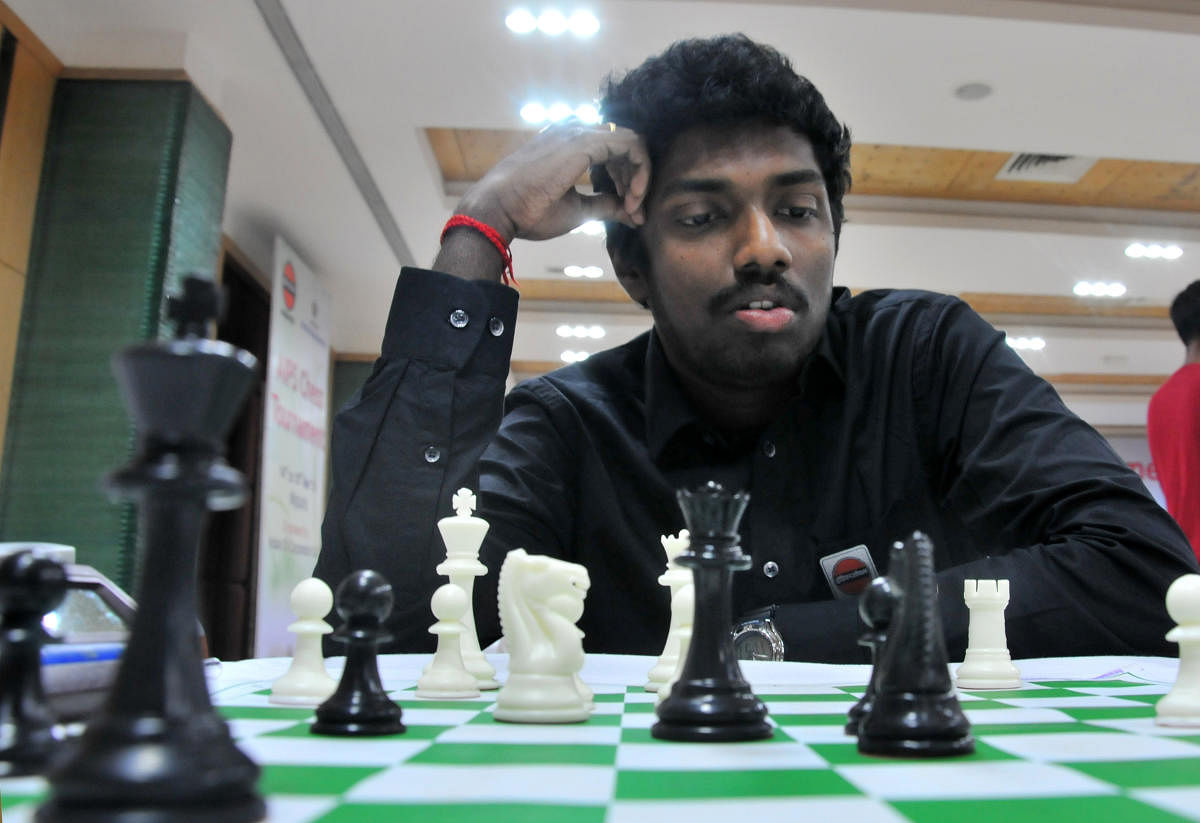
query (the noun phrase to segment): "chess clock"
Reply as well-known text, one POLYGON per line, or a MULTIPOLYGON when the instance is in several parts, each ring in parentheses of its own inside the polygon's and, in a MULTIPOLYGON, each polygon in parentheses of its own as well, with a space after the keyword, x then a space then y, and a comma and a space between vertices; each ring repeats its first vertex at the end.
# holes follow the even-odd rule
POLYGON ((773 605, 752 613, 735 625, 732 631, 733 645, 737 658, 745 660, 759 660, 780 661, 784 660, 785 644, 774 619, 777 606, 773 605))

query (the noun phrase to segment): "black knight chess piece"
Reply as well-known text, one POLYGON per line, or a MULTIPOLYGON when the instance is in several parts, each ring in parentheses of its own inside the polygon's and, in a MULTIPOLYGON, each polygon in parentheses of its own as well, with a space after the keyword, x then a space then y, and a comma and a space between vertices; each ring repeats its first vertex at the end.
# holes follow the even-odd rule
POLYGON ((693 568, 695 591, 695 614, 692 636, 684 666, 668 697, 657 708, 658 721, 651 728, 652 736, 659 739, 718 742, 761 739, 773 736, 765 705, 754 694, 742 674, 731 637, 732 613, 731 584, 733 571, 747 569, 752 561, 739 547, 738 526, 749 500, 748 493, 729 493, 719 484, 711 482, 694 490, 680 490, 677 494, 690 534, 690 547, 675 559, 679 565, 693 568))
POLYGON ((871 705, 858 724, 858 750, 864 754, 908 757, 936 757, 969 754, 975 750, 969 723, 961 709, 950 676, 933 569, 933 545, 927 536, 916 531, 906 542, 893 544, 888 573, 896 602, 886 641, 872 676, 875 687, 871 705))
POLYGON ((35 557, 31 551, 23 550, 0 559, 0 778, 41 773, 61 750, 63 739, 62 730, 47 702, 41 675, 41 647, 49 638, 42 626, 42 617, 63 602, 68 585, 64 568, 52 560, 35 557))
POLYGON ((129 346, 114 359, 114 371, 138 433, 138 451, 130 463, 108 476, 104 485, 113 497, 133 500, 139 508, 139 540, 142 562, 135 620, 112 688, 69 759, 51 771, 49 799, 36 815, 39 823, 181 823, 218 820, 228 823, 248 823, 265 817, 265 804, 255 789, 260 768, 235 746, 225 723, 210 702, 197 633, 196 596, 197 556, 209 510, 235 509, 245 501, 245 480, 223 460, 223 441, 254 380, 256 361, 247 351, 203 337, 219 303, 219 292, 210 279, 186 278, 182 298, 169 300, 169 316, 178 323, 176 339, 129 346))
POLYGON ((383 687, 378 669, 377 649, 380 644, 390 639, 383 626, 393 606, 392 587, 381 574, 369 570, 360 570, 350 574, 339 583, 335 595, 336 608, 344 623, 333 635, 333 639, 347 644, 345 666, 335 692, 316 709, 316 720, 310 728, 311 733, 326 735, 364 736, 400 734, 405 731, 401 708, 389 698, 383 687))
POLYGON ((845 731, 847 735, 857 735, 861 720, 870 710, 873 703, 880 655, 887 638, 888 627, 892 619, 895 601, 890 579, 884 576, 874 578, 859 599, 859 613, 867 627, 858 644, 869 648, 873 665, 867 687, 859 701, 849 710, 845 731))

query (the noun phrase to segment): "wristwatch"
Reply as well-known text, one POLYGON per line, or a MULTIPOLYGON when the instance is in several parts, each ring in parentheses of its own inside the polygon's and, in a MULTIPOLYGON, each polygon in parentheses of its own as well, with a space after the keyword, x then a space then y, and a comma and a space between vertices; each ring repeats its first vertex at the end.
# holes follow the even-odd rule
POLYGON ((777 606, 773 605, 749 614, 733 627, 732 637, 735 654, 740 660, 760 660, 783 661, 785 652, 785 645, 774 619, 777 606))

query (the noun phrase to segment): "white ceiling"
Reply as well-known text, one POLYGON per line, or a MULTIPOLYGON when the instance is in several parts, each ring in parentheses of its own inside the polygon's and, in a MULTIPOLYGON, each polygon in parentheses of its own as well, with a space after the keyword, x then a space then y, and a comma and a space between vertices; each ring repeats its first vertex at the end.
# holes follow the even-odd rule
MULTIPOLYGON (((679 37, 741 31, 781 48, 818 86, 859 142, 1200 163, 1200 3, 1190 0, 975 0, 858 0, 844 3, 689 0, 562 0, 567 13, 584 4, 600 19, 601 31, 589 40, 511 34, 502 22, 516 0, 75 0, 4 0, 67 67, 184 68, 234 133, 223 230, 264 270, 269 270, 273 235, 281 234, 324 280, 335 301, 333 346, 339 352, 377 352, 396 272, 401 264, 428 265, 454 201, 445 191, 424 134, 424 127, 522 128, 517 109, 530 99, 589 101, 607 71, 627 69, 679 37), (400 232, 390 243, 275 40, 259 6, 284 11, 382 198, 383 210, 400 232), (966 82, 988 82, 996 92, 982 101, 961 102, 952 91, 966 82)), ((851 195, 836 281, 854 287, 918 287, 945 291, 1067 295, 1078 279, 1123 280, 1133 300, 1161 306, 1200 272, 1200 214, 896 201, 851 195), (1122 249, 1134 239, 1177 242, 1185 254, 1174 263, 1127 259, 1122 249)), ((1012 334, 1042 334, 1048 347, 1027 359, 1038 371, 1166 374, 1176 367, 1183 353, 1169 326, 1137 330, 1024 325, 1012 334)), ((600 240, 575 235, 546 243, 514 244, 518 278, 554 277, 568 263, 608 266, 600 240)), ((515 358, 552 361, 569 345, 554 336, 557 324, 581 320, 531 305, 520 320, 515 358)), ((634 306, 605 316, 608 345, 647 327, 647 316, 634 306)), ((524 4, 537 12, 555 0, 534 0, 524 4)), ((1140 407, 1123 415, 1136 423, 1140 407)))

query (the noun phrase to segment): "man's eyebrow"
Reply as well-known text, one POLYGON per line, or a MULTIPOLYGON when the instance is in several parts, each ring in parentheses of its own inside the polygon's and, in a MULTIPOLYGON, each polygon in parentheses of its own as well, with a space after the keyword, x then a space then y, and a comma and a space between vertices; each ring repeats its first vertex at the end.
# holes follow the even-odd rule
MULTIPOLYGON (((690 193, 718 193, 730 189, 732 184, 724 178, 678 178, 667 183, 660 192, 659 197, 690 193)), ((823 177, 817 169, 805 168, 782 173, 771 178, 771 185, 778 187, 785 187, 810 184, 823 184, 823 177)))

